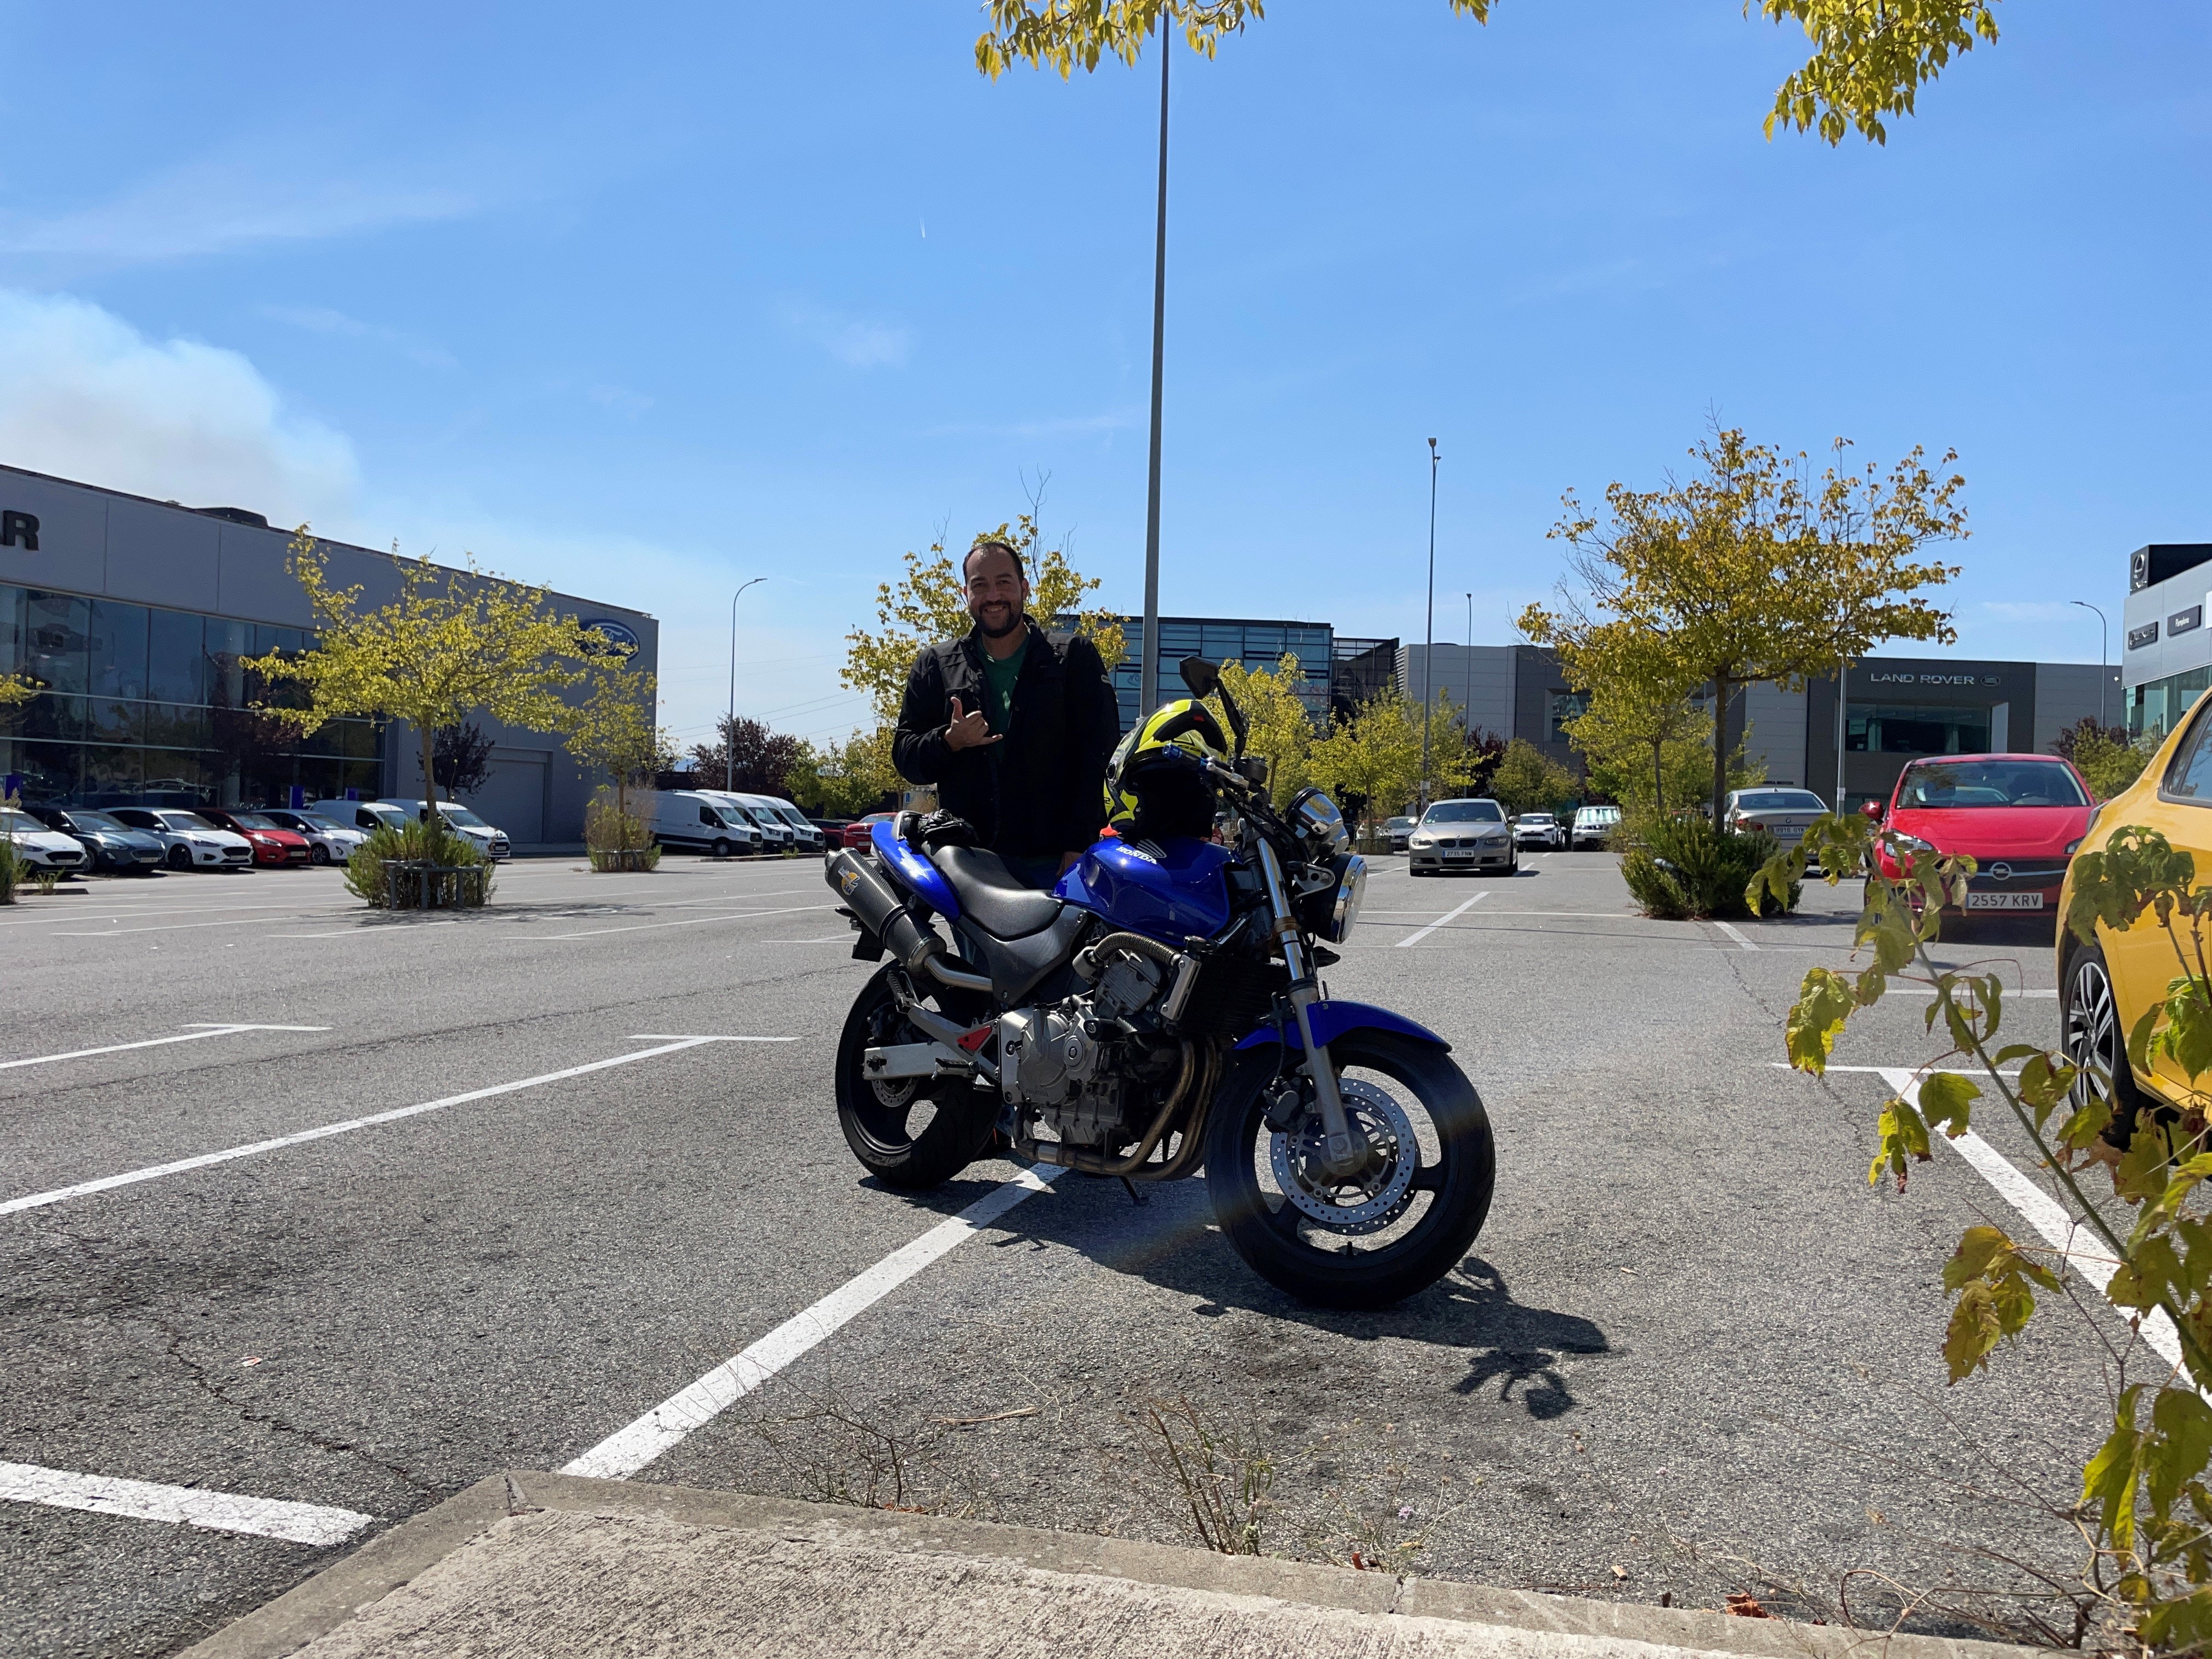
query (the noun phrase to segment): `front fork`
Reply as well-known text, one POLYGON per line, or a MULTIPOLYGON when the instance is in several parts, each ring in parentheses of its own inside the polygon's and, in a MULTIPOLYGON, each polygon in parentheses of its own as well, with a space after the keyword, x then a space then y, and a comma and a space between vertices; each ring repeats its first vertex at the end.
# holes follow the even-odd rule
POLYGON ((1259 862, 1273 918, 1273 931, 1284 956, 1291 981, 1287 994, 1305 1055, 1305 1069, 1314 1085, 1325 1135, 1322 1169, 1331 1176, 1347 1176, 1359 1169, 1366 1149, 1355 1145, 1333 1062, 1326 1048, 1314 1041, 1309 1010, 1320 996, 1319 985, 1299 932, 1281 866, 1272 846, 1262 837, 1256 840, 1259 862))

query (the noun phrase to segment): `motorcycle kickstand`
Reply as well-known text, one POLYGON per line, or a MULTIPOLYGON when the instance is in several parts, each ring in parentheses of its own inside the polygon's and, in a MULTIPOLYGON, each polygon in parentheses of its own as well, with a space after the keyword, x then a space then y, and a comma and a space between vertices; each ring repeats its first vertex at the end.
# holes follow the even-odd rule
POLYGON ((1124 1176, 1120 1178, 1133 1205, 1140 1207, 1148 1204, 1148 1200, 1140 1194, 1127 1176, 1124 1176))

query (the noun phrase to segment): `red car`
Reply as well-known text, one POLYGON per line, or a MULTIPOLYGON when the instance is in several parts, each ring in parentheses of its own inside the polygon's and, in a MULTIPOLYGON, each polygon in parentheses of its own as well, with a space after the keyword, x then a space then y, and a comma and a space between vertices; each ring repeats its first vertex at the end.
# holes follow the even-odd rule
POLYGON ((869 846, 873 826, 878 823, 890 820, 896 815, 888 812, 878 812, 863 817, 844 825, 839 833, 841 847, 847 848, 865 848, 869 846))
POLYGON ((252 811, 204 807, 197 809, 198 814, 219 827, 245 837, 252 847, 255 864, 272 866, 309 865, 313 848, 306 837, 252 811))
MULTIPOLYGON (((2070 763, 2052 755, 1984 754, 1934 757, 1911 762, 1901 773, 1885 814, 1876 802, 1867 803, 1866 813, 1905 840, 1906 848, 1972 855, 1978 866, 1966 894, 1965 911, 2055 914, 2069 861, 2086 834, 2094 807, 2091 794, 2070 763)), ((1894 877, 1902 872, 1885 851, 1876 853, 1883 873, 1894 877)))

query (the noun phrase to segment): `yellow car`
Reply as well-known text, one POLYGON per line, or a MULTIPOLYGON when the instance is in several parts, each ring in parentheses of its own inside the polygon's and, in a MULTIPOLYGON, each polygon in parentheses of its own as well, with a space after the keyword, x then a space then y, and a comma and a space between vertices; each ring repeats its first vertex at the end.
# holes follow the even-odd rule
MULTIPOLYGON (((2084 945, 2063 923, 2074 887, 2071 866, 2061 893, 2056 950, 2064 1051, 2078 1065, 2097 1067, 2112 1079, 2116 1121, 2110 1138, 2121 1144, 2143 1106, 2178 1105, 2190 1094, 2187 1080, 2169 1059, 2160 1057, 2148 1074, 2133 1071, 2125 1055, 2128 1032, 2147 1008, 2163 998, 2177 966, 2172 940, 2151 915, 2121 933, 2099 927, 2096 943, 2084 945)), ((2158 830, 2175 847, 2193 855, 2198 884, 2212 880, 2212 697, 2204 697, 2166 739, 2132 785, 2097 808, 2075 851, 2096 852, 2121 828, 2138 825, 2158 830)))

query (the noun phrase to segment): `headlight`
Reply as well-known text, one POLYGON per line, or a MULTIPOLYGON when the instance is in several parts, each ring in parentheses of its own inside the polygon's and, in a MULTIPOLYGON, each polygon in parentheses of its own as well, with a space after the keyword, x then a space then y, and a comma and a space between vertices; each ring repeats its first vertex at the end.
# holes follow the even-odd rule
POLYGON ((221 850, 221 844, 213 841, 191 837, 190 843, 192 847, 204 850, 221 850))
POLYGON ((1410 848, 1425 849, 1433 848, 1435 842, 1433 836, 1416 833, 1409 837, 1409 844, 1410 848))
POLYGON ((2077 852, 2086 837, 2078 838, 2067 844, 2064 851, 2066 855, 2069 857, 2077 852))
POLYGON ((1507 832, 1504 830, 1488 830, 1481 833, 1479 839, 1486 843, 1493 844, 1502 842, 1507 838, 1507 832))
POLYGON ((1332 919, 1331 942, 1341 942, 1348 937, 1350 929, 1355 923, 1363 902, 1368 869, 1362 857, 1353 854, 1344 861, 1335 896, 1332 919))
POLYGON ((1339 807, 1324 792, 1310 787, 1300 791, 1290 803, 1286 815, 1294 828, 1314 847, 1318 860, 1333 860, 1349 845, 1349 834, 1339 807))

